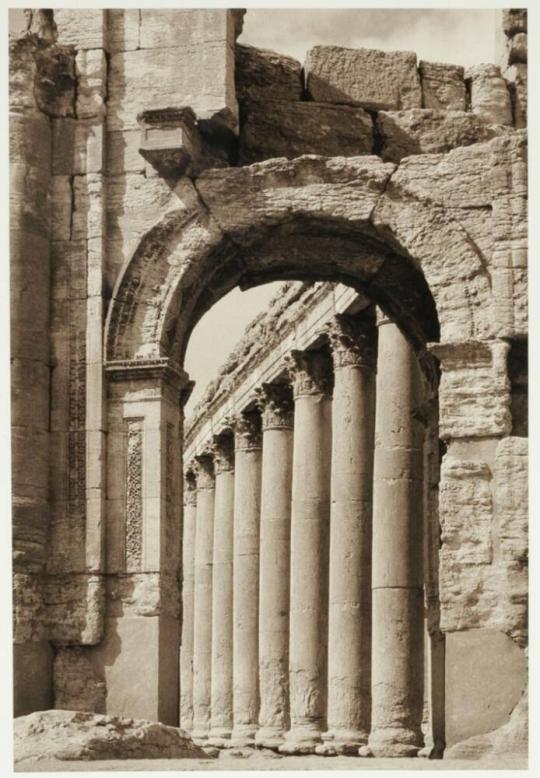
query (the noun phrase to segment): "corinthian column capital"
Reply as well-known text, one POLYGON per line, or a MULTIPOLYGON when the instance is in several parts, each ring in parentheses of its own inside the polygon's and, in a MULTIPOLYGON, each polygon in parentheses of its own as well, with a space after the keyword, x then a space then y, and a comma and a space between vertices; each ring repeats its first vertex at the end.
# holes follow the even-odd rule
POLYGON ((196 505, 197 499, 196 488, 197 490, 196 476, 193 464, 191 464, 186 471, 184 477, 184 505, 196 505))
POLYGON ((205 489, 213 489, 215 477, 214 468, 213 453, 210 447, 206 447, 202 452, 194 457, 194 463, 193 468, 196 478, 198 490, 205 489))
POLYGON ((214 435, 212 448, 214 456, 214 468, 216 475, 225 472, 229 472, 234 470, 234 438, 232 434, 222 434, 214 435))
POLYGON ((292 350, 286 358, 286 364, 291 380, 295 399, 301 396, 331 396, 333 384, 333 370, 331 357, 326 352, 320 351, 308 351, 292 350))
POLYGON ((263 383, 256 391, 258 408, 260 408, 262 415, 262 424, 263 430, 276 429, 292 429, 294 417, 294 405, 291 386, 289 384, 267 383, 263 383))
POLYGON ((249 411, 245 411, 227 419, 227 425, 234 431, 234 443, 236 451, 243 450, 260 450, 262 447, 262 433, 261 416, 258 410, 249 411))
POLYGON ((351 367, 367 368, 375 371, 377 355, 377 347, 376 330, 374 322, 369 319, 350 316, 343 314, 338 314, 326 325, 326 330, 331 346, 334 368, 351 367))

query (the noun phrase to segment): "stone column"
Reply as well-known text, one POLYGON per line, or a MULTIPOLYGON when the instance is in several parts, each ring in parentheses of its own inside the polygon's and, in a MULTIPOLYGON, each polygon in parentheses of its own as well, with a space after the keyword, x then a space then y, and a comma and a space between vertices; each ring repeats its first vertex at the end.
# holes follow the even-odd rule
POLYGON ((423 488, 422 469, 423 429, 421 410, 421 375, 414 352, 395 324, 383 318, 380 323, 378 340, 377 398, 375 436, 373 531, 373 550, 372 727, 369 739, 370 750, 376 757, 413 756, 423 745, 421 727, 423 708, 423 488))
POLYGON ((182 609, 182 622, 180 664, 180 727, 189 732, 193 729, 193 643, 194 609, 194 572, 195 550, 196 510, 197 501, 196 480, 194 471, 190 468, 186 472, 184 480, 184 511, 182 552, 183 570, 182 609))
POLYGON ((213 566, 212 631, 211 729, 210 734, 212 745, 222 746, 230 738, 233 722, 232 701, 233 697, 233 553, 234 495, 234 442, 232 434, 222 434, 214 437, 215 497, 213 566))
POLYGON ((263 444, 261 506, 259 609, 259 674, 260 696, 259 728, 255 741, 260 747, 277 748, 282 742, 289 725, 289 606, 290 584, 290 528, 293 439, 293 400, 290 386, 282 384, 263 384, 258 396, 262 412, 263 444))
POLYGON ((209 452, 196 456, 197 466, 197 497, 195 549, 194 584, 193 700, 193 738, 206 739, 209 735, 211 707, 212 615, 212 583, 215 483, 213 458, 209 452))
POLYGON ((258 602, 259 580, 259 533, 262 444, 260 415, 257 411, 242 414, 234 420, 235 440, 234 529, 233 639, 233 698, 234 724, 231 744, 241 746, 253 744, 258 725, 259 696, 258 683, 258 602))
POLYGON ((328 699, 327 718, 328 732, 322 737, 326 742, 317 748, 317 754, 357 753, 359 746, 367 744, 371 714, 371 593, 372 496, 374 440, 376 343, 374 320, 338 315, 328 328, 335 372, 332 410, 332 451, 330 529, 328 661, 328 699))
POLYGON ((330 501, 331 429, 331 358, 323 352, 293 351, 289 361, 293 383, 295 406, 291 524, 291 572, 289 673, 290 689, 290 728, 279 750, 284 753, 312 753, 321 741, 321 733, 325 728, 327 660, 328 532, 330 501))

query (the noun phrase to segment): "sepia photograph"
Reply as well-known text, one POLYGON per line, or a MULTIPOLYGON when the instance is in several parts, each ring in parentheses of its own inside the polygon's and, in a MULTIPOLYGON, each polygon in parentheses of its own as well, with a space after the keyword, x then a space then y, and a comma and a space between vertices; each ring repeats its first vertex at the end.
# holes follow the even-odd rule
POLYGON ((105 8, 91 4, 53 9, 10 7, 5 35, 9 112, 9 279, 6 283, 6 367, 11 533, 6 542, 6 639, 12 608, 8 706, 9 772, 343 770, 528 770, 528 419, 527 8, 435 6, 265 4, 105 8))

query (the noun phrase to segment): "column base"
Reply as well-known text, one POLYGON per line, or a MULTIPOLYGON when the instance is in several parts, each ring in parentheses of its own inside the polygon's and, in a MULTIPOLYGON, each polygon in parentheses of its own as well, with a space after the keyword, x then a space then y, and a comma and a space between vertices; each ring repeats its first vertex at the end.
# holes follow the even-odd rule
POLYGON ((280 753, 292 755, 297 755, 312 754, 316 752, 316 747, 322 743, 321 732, 314 727, 300 727, 291 730, 286 733, 284 742, 278 749, 280 753))
POLYGON ((193 741, 197 744, 207 744, 209 736, 209 730, 196 727, 189 733, 193 741))
POLYGON ((254 747, 257 728, 255 724, 246 724, 240 725, 234 727, 231 733, 230 740, 227 747, 237 748, 254 747))
POLYGON ((285 733, 283 729, 279 727, 267 726, 269 727, 263 727, 257 731, 255 738, 255 746, 258 748, 266 748, 274 750, 278 750, 285 740, 285 733))
POLYGON ((226 748, 230 746, 231 733, 231 729, 224 728, 220 727, 214 727, 210 729, 207 744, 219 748, 226 748))
POLYGON ((342 755, 358 755, 359 748, 367 744, 368 737, 367 733, 359 730, 336 729, 328 731, 322 735, 323 743, 317 746, 315 753, 319 755, 327 756, 342 755))
POLYGON ((386 729, 373 730, 369 737, 368 746, 374 757, 386 757, 390 758, 409 757, 415 757, 424 746, 422 732, 404 728, 384 728, 386 729))

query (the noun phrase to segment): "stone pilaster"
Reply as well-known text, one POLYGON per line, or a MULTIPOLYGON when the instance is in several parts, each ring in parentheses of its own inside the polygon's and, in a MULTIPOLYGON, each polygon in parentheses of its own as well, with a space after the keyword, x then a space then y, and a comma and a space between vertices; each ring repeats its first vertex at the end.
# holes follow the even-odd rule
POLYGON ((377 402, 376 406, 373 515, 372 694, 372 721, 368 747, 376 757, 414 756, 423 745, 421 727, 423 712, 423 486, 422 469, 424 429, 419 411, 422 404, 420 393, 421 380, 418 363, 413 350, 395 324, 382 318, 378 334, 377 402))
POLYGON ((193 694, 193 738, 205 739, 209 736, 211 708, 212 617, 213 548, 215 492, 215 478, 213 457, 208 450, 196 457, 197 499, 195 543, 194 588, 193 694))
POLYGON ((179 714, 179 652, 181 516, 180 493, 181 477, 182 425, 181 402, 188 380, 185 373, 165 360, 148 361, 138 360, 131 362, 111 362, 106 367, 108 380, 107 495, 107 601, 104 639, 94 648, 93 659, 95 669, 103 675, 107 690, 106 709, 110 713, 154 720, 177 726, 179 714))
POLYGON ((259 580, 259 534, 262 445, 260 413, 256 412, 241 413, 233 422, 235 438, 234 527, 233 641, 233 698, 234 724, 231 741, 235 745, 252 744, 258 725, 259 698, 258 681, 258 602, 259 580))
POLYGON ((182 612, 182 622, 180 664, 180 727, 189 732, 193 726, 193 637, 194 615, 194 578, 196 515, 197 497, 195 472, 191 468, 186 471, 184 479, 184 506, 182 556, 183 565, 182 612))
POLYGON ((342 315, 329 322, 328 331, 332 351, 335 376, 332 410, 332 451, 330 529, 327 733, 323 737, 325 743, 316 749, 321 754, 357 753, 359 746, 366 744, 369 733, 371 710, 371 575, 372 513, 376 351, 375 321, 342 315))
POLYGON ((277 748, 281 743, 289 725, 289 604, 290 582, 290 529, 294 408, 291 387, 284 384, 263 384, 259 392, 259 404, 262 412, 263 442, 261 502, 259 607, 259 674, 260 696, 259 727, 255 742, 262 747, 277 748))
POLYGON ((328 534, 330 499, 331 416, 331 386, 332 370, 330 357, 323 352, 293 351, 288 359, 293 384, 295 407, 295 421, 293 453, 291 528, 290 654, 289 658, 290 704, 290 728, 279 750, 284 753, 312 753, 321 741, 321 734, 325 726, 327 660, 326 649, 327 620, 328 534))
POLYGON ((233 722, 233 537, 234 515, 234 440, 232 434, 222 434, 214 437, 215 503, 214 526, 213 566, 212 624, 211 724, 210 735, 213 745, 223 745, 223 741, 230 739, 233 722))

